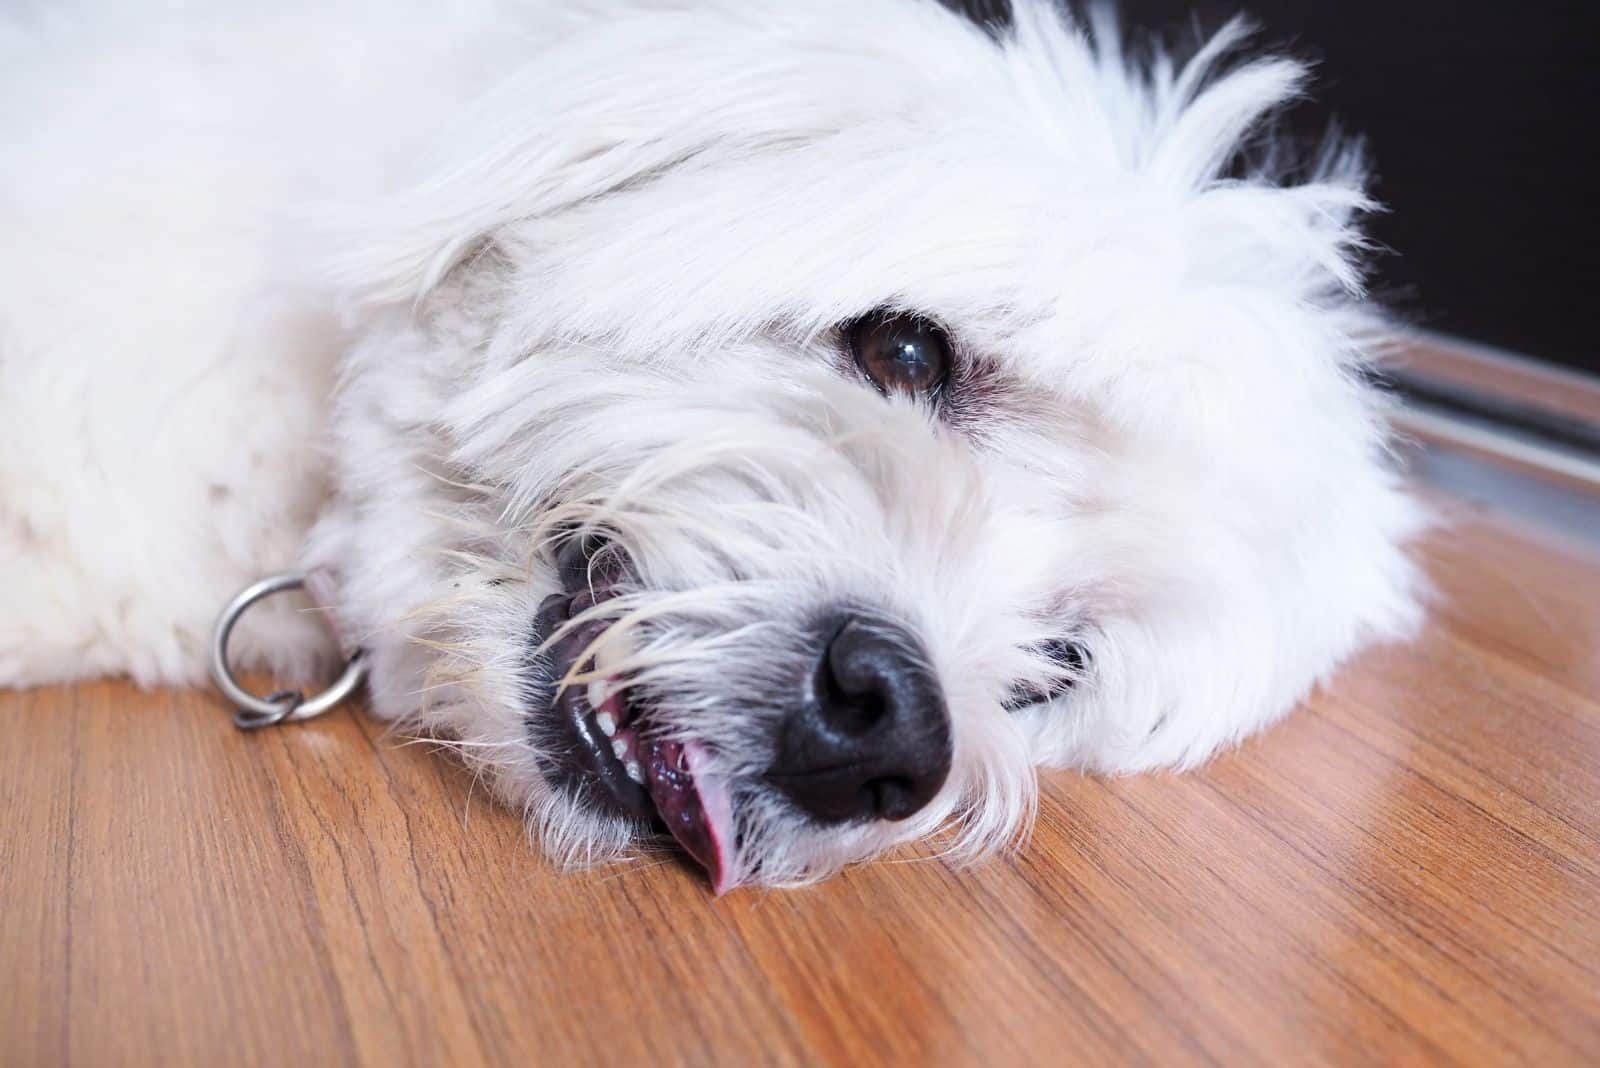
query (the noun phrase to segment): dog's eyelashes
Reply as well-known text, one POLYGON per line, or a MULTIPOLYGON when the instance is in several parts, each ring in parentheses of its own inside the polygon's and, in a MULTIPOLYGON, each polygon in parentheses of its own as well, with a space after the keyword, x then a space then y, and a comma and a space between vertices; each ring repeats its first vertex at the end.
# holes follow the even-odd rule
POLYGON ((943 330, 923 317, 876 310, 848 325, 845 333, 853 357, 863 373, 885 394, 896 392, 920 398, 931 398, 938 393, 949 375, 951 360, 951 346, 943 330))

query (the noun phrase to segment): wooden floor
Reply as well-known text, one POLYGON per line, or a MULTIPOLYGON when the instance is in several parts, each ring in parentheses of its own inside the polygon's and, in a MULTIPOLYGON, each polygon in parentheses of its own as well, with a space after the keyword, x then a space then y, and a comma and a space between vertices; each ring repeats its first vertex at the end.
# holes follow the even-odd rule
POLYGON ((1196 774, 1106 781, 1067 773, 1049 777, 1038 831, 1019 854, 977 870, 954 871, 923 853, 859 868, 815 889, 711 896, 694 872, 669 859, 563 877, 529 850, 517 818, 493 807, 447 756, 386 740, 378 726, 345 712, 296 728, 241 736, 209 693, 141 693, 113 683, 0 697, 0 1063, 548 1064, 949 1063, 1600 1063, 1600 564, 1479 517, 1431 542, 1432 571, 1447 597, 1419 644, 1369 654, 1289 721, 1196 774))

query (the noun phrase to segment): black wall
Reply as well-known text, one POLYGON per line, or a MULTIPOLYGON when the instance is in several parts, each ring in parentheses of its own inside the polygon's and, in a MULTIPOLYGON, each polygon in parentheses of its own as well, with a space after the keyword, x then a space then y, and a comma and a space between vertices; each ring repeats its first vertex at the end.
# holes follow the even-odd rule
POLYGON ((1317 62, 1314 102, 1295 109, 1287 119, 1294 131, 1313 138, 1335 115, 1347 129, 1365 135, 1377 176, 1376 193, 1391 210, 1370 223, 1375 237, 1392 251, 1381 260, 1376 281, 1381 297, 1418 325, 1487 342, 1540 358, 1600 372, 1600 170, 1593 142, 1600 133, 1600 4, 1474 0, 1254 0, 1178 2, 1174 0, 1122 0, 1124 22, 1193 44, 1197 26, 1214 28, 1241 9, 1262 27, 1261 40, 1317 62))

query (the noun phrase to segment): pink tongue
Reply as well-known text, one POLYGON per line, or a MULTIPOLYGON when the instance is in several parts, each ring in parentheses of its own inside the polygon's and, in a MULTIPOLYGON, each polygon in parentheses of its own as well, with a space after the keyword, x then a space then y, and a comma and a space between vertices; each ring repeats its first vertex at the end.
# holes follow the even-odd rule
POLYGON ((733 888, 733 852, 735 835, 730 794, 720 777, 706 770, 707 754, 698 744, 652 739, 641 742, 640 755, 649 791, 660 816, 678 843, 707 870, 718 896, 733 888))

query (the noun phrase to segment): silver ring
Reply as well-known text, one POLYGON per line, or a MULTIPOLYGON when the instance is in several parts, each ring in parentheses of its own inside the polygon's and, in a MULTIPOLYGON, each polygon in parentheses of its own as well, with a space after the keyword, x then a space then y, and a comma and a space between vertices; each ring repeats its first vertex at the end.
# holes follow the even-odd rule
POLYGON ((253 730, 282 723, 303 721, 318 716, 346 700, 364 681, 367 670, 363 652, 359 650, 348 660, 341 675, 329 688, 308 699, 297 691, 281 691, 264 698, 246 691, 234 676, 228 661, 228 645, 233 628, 245 611, 257 602, 276 593, 302 588, 306 583, 301 575, 284 574, 266 578, 244 589, 225 606, 213 629, 210 647, 210 674, 215 684, 236 708, 234 722, 240 729, 253 730))

